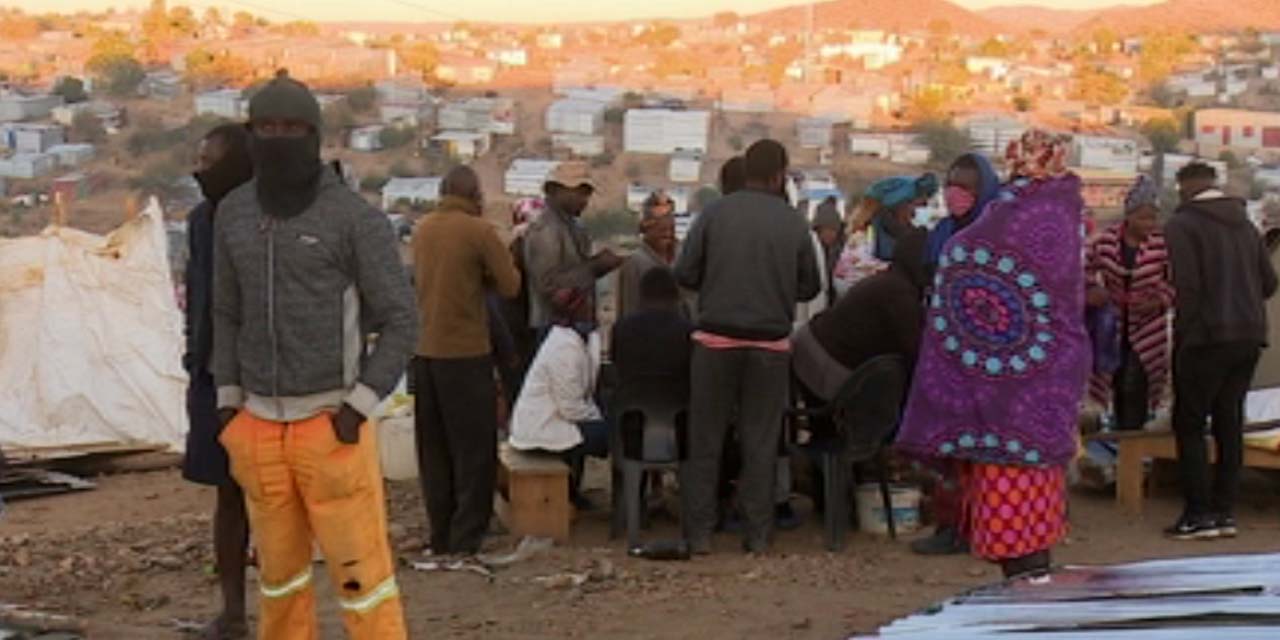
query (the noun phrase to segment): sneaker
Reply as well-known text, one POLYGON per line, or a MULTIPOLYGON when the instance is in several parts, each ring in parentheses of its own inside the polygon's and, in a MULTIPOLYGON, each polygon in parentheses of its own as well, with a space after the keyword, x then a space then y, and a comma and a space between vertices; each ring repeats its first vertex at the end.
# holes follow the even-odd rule
POLYGON ((1215 521, 1221 537, 1233 538, 1238 535, 1238 528, 1236 520, 1232 515, 1220 515, 1215 521))
POLYGON ((955 527, 938 527, 934 534, 926 538, 913 541, 910 545, 912 552, 921 555, 948 555, 965 554, 969 552, 969 543, 958 532, 955 527))
POLYGON ((775 506, 775 525, 777 529, 784 531, 789 531, 801 528, 802 522, 795 512, 790 502, 783 502, 775 506))
POLYGON ((1201 516, 1192 516, 1184 515, 1175 524, 1164 531, 1166 536, 1176 540, 1209 540, 1219 538, 1222 534, 1217 521, 1213 518, 1201 516))

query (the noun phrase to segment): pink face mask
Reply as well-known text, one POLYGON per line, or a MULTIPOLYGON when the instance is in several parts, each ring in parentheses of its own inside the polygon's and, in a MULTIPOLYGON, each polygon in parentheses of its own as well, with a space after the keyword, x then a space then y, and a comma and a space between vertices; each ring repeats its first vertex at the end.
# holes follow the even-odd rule
POLYGON ((944 200, 949 213, 954 217, 961 217, 971 212, 976 204, 976 198, 974 194, 962 187, 952 185, 946 187, 944 191, 944 200))

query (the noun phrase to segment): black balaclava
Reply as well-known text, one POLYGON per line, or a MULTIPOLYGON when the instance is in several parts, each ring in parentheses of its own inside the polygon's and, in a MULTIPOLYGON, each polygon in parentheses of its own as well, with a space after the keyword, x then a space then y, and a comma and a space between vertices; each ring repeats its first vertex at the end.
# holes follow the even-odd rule
POLYGON ((249 151, 249 133, 244 127, 236 124, 226 124, 213 129, 205 138, 221 140, 224 147, 224 154, 212 167, 195 173, 194 177, 206 199, 216 206, 231 191, 252 179, 254 174, 254 163, 249 151))
POLYGON ((310 126, 310 133, 298 138, 265 138, 255 135, 251 136, 250 149, 257 179, 257 192, 260 204, 267 215, 282 218, 289 218, 300 214, 313 204, 318 195, 323 169, 320 157, 321 142, 320 138, 321 114, 319 104, 306 86, 282 72, 251 99, 249 109, 249 123, 266 119, 284 119, 304 122, 310 126))

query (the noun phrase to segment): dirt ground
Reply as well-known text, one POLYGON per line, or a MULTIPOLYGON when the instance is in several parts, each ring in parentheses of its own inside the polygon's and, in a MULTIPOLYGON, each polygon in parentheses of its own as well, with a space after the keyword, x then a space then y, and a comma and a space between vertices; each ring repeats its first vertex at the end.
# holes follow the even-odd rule
MULTIPOLYGON (((821 524, 811 517, 800 531, 781 533, 773 553, 757 558, 743 556, 731 535, 716 538, 716 555, 684 563, 657 563, 627 558, 621 543, 608 541, 608 515, 601 511, 582 515, 575 523, 572 543, 499 571, 493 580, 467 573, 421 573, 403 566, 399 574, 412 638, 842 638, 875 630, 878 626, 963 590, 998 580, 998 569, 966 556, 931 559, 911 555, 905 544, 865 534, 853 535, 845 552, 833 555, 822 550, 821 524), (544 577, 589 570, 594 579, 579 587, 548 585, 544 577)), ((214 498, 209 490, 183 482, 175 470, 102 477, 96 491, 13 503, 0 523, 0 600, 87 619, 93 640, 182 638, 174 620, 201 620, 217 612, 218 598, 210 567, 208 510, 214 498)), ((1228 541, 1184 543, 1162 540, 1159 530, 1176 516, 1178 501, 1168 494, 1150 500, 1144 517, 1121 516, 1108 494, 1076 491, 1071 506, 1073 532, 1054 557, 1058 563, 1115 563, 1162 557, 1276 550, 1280 519, 1275 482, 1255 477, 1240 513, 1241 537, 1228 541)), ((392 538, 402 560, 415 559, 427 524, 415 482, 391 484, 392 538)), ((340 638, 343 634, 326 585, 321 586, 323 638, 340 638)), ((649 537, 674 537, 675 521, 659 519, 649 537)), ((598 504, 608 504, 596 470, 592 496, 598 504)), ((518 541, 496 536, 493 547, 511 549, 518 541)), ((801 514, 809 514, 808 502, 800 499, 801 514)))

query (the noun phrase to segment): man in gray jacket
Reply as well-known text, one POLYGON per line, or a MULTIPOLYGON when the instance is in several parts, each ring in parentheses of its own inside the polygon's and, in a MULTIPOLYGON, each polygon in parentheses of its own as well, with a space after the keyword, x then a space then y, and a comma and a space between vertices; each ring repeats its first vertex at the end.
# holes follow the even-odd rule
POLYGON ((320 108, 308 88, 282 74, 264 87, 249 103, 250 148, 257 178, 227 195, 217 210, 214 241, 213 370, 224 427, 219 438, 229 453, 232 475, 244 490, 260 559, 260 638, 316 638, 311 573, 313 536, 325 555, 350 637, 384 640, 407 637, 386 531, 385 508, 374 431, 365 419, 400 380, 415 342, 417 322, 413 296, 388 219, 347 188, 320 160, 320 108))
POLYGON ((739 484, 740 505, 746 520, 745 550, 756 554, 767 550, 774 518, 773 493, 778 442, 789 390, 790 337, 797 303, 814 299, 822 290, 817 259, 807 223, 782 197, 789 160, 785 148, 773 140, 754 143, 745 156, 747 188, 712 203, 693 225, 675 269, 680 284, 699 293, 698 328, 691 372, 693 393, 690 408, 689 457, 684 466, 682 493, 686 536, 694 553, 708 553, 716 515, 716 493, 723 442, 731 420, 735 420, 744 463, 739 484))
MULTIPOLYGON (((530 300, 529 324, 536 332, 544 332, 551 324, 551 298, 557 290, 576 289, 594 291, 595 281, 617 269, 622 263, 622 259, 610 250, 605 249, 593 255, 591 251, 591 240, 580 220, 595 190, 588 182, 571 187, 558 180, 550 180, 544 186, 547 210, 530 225, 523 242, 523 257, 530 300)), ((595 318, 594 295, 591 302, 591 318, 595 318)))

